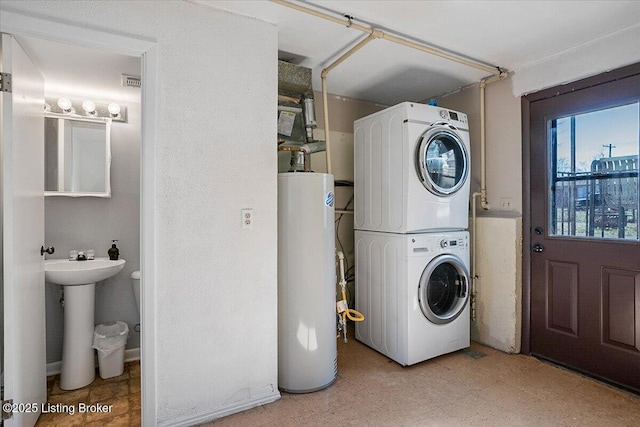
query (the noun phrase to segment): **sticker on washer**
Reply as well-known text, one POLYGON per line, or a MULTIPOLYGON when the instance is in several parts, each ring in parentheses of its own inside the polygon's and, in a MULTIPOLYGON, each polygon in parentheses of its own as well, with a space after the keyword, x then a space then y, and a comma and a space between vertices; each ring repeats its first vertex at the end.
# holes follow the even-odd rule
POLYGON ((334 206, 335 196, 333 192, 328 192, 325 199, 325 205, 329 207, 333 207, 334 206))

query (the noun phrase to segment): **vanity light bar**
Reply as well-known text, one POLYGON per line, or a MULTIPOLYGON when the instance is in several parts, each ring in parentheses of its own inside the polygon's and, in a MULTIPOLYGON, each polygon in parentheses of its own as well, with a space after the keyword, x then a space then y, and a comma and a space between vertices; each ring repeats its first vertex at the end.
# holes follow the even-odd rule
POLYGON ((97 103, 87 100, 82 101, 78 100, 70 100, 67 98, 46 98, 45 103, 44 112, 47 112, 66 115, 72 117, 97 118, 111 118, 113 122, 127 122, 127 108, 116 103, 102 104, 97 103))

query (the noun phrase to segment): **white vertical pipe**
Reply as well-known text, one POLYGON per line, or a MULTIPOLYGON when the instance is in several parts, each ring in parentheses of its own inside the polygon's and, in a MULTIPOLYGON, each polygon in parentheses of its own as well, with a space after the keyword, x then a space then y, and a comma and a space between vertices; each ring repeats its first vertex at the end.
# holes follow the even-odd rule
POLYGON ((481 207, 486 210, 490 210, 490 206, 487 200, 486 177, 486 122, 485 99, 485 89, 487 84, 506 78, 507 76, 506 72, 502 72, 497 76, 491 77, 484 79, 480 82, 480 139, 481 167, 480 191, 472 193, 472 251, 471 272, 472 278, 471 301, 471 320, 476 321, 476 307, 477 281, 479 277, 477 273, 476 261, 477 247, 476 243, 477 239, 477 213, 476 198, 480 196, 481 207))
POLYGON ((480 82, 480 144, 481 166, 481 172, 480 199, 481 207, 486 210, 491 209, 487 201, 486 188, 486 126, 485 103, 485 96, 486 78, 480 82))
POLYGON ((374 31, 368 36, 359 42, 333 62, 322 70, 321 74, 322 90, 325 138, 326 146, 325 153, 326 157, 327 171, 328 174, 332 174, 331 161, 330 155, 331 151, 330 143, 329 128, 328 101, 328 97, 326 85, 326 80, 328 73, 343 62, 348 58, 375 38, 380 38, 382 33, 378 30, 374 31))
POLYGON ((501 71, 499 75, 486 78, 480 81, 480 143, 481 165, 480 189, 481 207, 486 210, 491 209, 487 199, 486 176, 486 121, 485 98, 485 91, 486 85, 503 79, 507 77, 507 72, 501 71))
POLYGON ((474 321, 476 320, 476 283, 478 278, 476 264, 476 259, 477 247, 476 242, 477 230, 476 219, 477 221, 476 205, 476 201, 477 197, 481 195, 481 192, 474 192, 472 195, 472 236, 471 249, 472 253, 471 270, 471 278, 472 282, 471 289, 471 298, 470 302, 471 310, 471 320, 474 321))
POLYGON ((327 91, 326 86, 326 76, 323 72, 321 76, 322 90, 323 108, 324 122, 325 144, 326 142, 325 150, 327 173, 332 175, 331 158, 331 149, 329 131, 328 101, 327 91))

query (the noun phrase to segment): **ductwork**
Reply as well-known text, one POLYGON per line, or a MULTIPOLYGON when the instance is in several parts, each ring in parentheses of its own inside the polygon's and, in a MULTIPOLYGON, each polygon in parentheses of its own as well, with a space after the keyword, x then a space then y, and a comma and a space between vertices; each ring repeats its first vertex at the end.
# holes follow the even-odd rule
POLYGON ((325 150, 326 145, 324 141, 314 141, 313 131, 317 126, 313 94, 311 69, 282 61, 278 61, 278 137, 279 151, 288 151, 292 154, 290 171, 310 171, 310 154, 316 152, 325 150))

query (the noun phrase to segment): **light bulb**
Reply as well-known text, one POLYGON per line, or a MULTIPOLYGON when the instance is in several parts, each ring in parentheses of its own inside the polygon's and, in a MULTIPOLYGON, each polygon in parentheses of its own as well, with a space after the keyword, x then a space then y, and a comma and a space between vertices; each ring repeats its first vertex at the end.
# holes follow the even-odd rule
POLYGON ((82 107, 85 112, 90 115, 95 115, 96 113, 96 107, 94 102, 87 100, 82 103, 82 107))
POLYGON ((71 111, 72 107, 72 105, 71 101, 67 98, 60 98, 57 103, 60 108, 65 112, 67 113, 71 111))
POLYGON ((114 117, 118 116, 121 110, 121 107, 116 103, 110 103, 108 106, 108 110, 113 117, 114 117))

